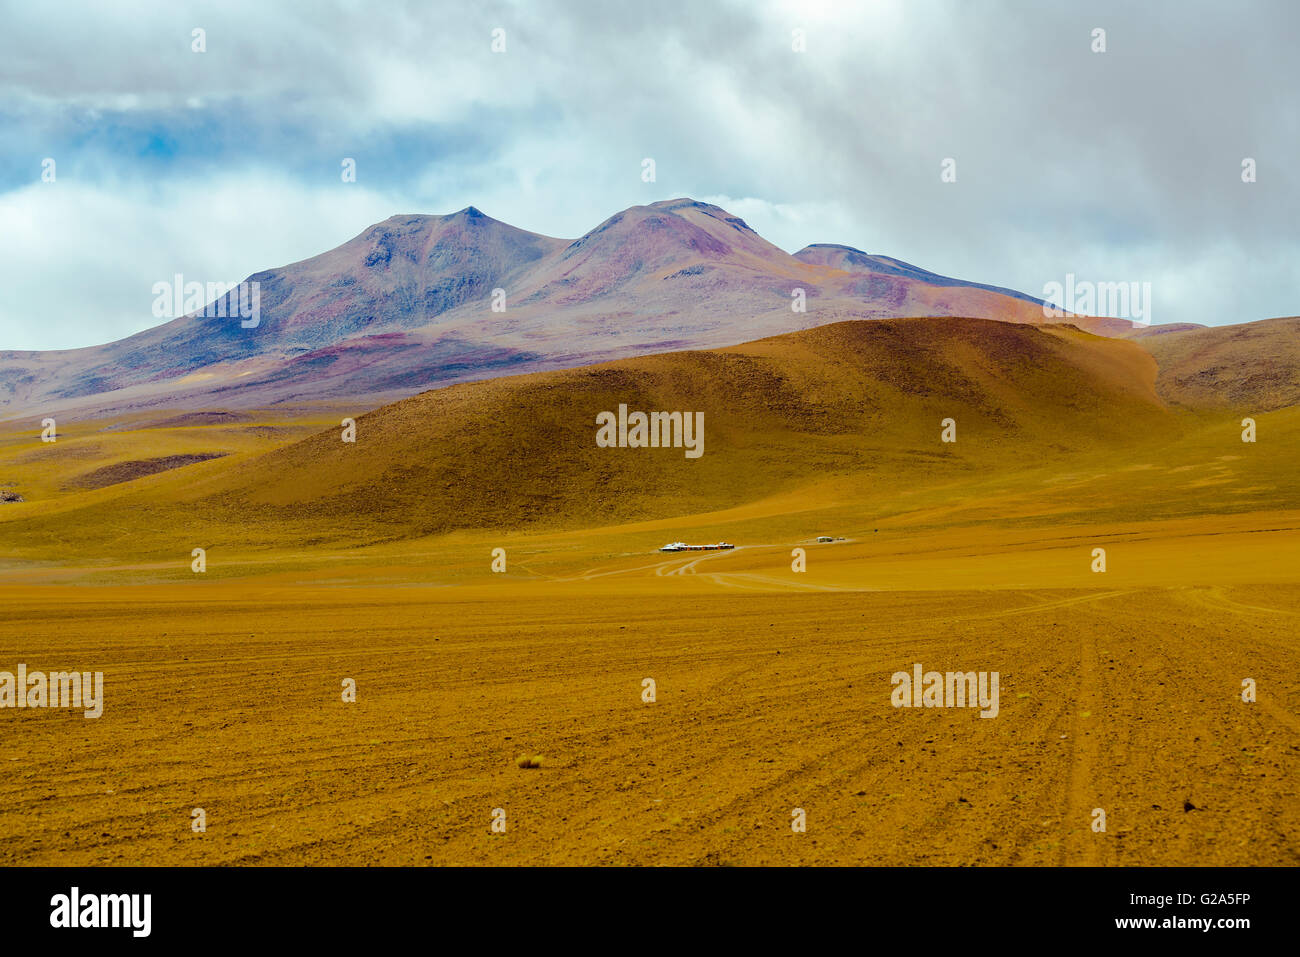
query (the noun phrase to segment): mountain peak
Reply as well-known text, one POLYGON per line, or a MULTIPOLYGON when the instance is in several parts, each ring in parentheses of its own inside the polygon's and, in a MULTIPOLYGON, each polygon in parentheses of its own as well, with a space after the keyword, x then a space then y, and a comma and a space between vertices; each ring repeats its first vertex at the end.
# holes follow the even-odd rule
POLYGON ((800 252, 805 252, 811 250, 831 250, 848 252, 866 255, 862 250, 844 244, 832 243, 813 243, 803 248, 800 252))
POLYGON ((659 201, 642 208, 655 210, 660 212, 679 213, 686 211, 698 212, 736 228, 754 232, 745 221, 719 206, 685 197, 659 201))
POLYGON ((716 210, 724 212, 720 207, 694 200, 688 197, 681 197, 673 199, 663 200, 648 204, 648 207, 665 211, 674 211, 685 208, 696 208, 704 210, 716 210))
POLYGON ((457 222, 494 223, 499 222, 472 205, 451 213, 445 214, 411 213, 394 215, 372 226, 371 230, 401 226, 425 228, 438 223, 450 223, 457 222))

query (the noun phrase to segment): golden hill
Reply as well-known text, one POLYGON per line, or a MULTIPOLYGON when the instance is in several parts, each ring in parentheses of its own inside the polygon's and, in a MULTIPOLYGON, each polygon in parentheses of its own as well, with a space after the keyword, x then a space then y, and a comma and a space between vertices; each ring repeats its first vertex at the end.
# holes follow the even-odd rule
POLYGON ((1267 412, 1300 403, 1300 317, 1287 317, 1235 325, 1204 328, 1193 327, 1164 332, 1154 327, 1133 338, 1158 359, 1157 393, 1170 404, 1181 407, 1207 409, 1235 409, 1244 412, 1267 412))
POLYGON ((260 459, 203 503, 223 502, 266 521, 365 522, 401 538, 464 528, 519 528, 537 524, 587 527, 730 507, 807 484, 830 475, 955 478, 1008 455, 1050 456, 1092 447, 1135 444, 1171 422, 1152 390, 1155 364, 1132 345, 1066 329, 1042 329, 983 320, 952 319, 849 322, 714 351, 687 352, 625 360, 593 367, 475 383, 423 394, 360 417, 354 446, 332 429, 260 459), (679 448, 597 448, 597 415, 623 406, 632 411, 703 412, 704 454, 692 459, 679 448), (940 442, 941 421, 949 416, 957 422, 957 443, 940 442))
POLYGON ((234 545, 348 544, 412 538, 462 529, 590 528, 727 509, 816 485, 835 485, 838 497, 880 504, 888 493, 927 485, 964 483, 1081 453, 1121 450, 1175 438, 1180 426, 1155 393, 1156 362, 1133 342, 1097 337, 1067 325, 1034 327, 979 319, 948 318, 846 322, 717 350, 673 353, 454 386, 387 405, 356 419, 356 443, 344 443, 338 426, 265 453, 243 452, 30 512, 30 519, 10 512, 0 534, 33 542, 69 539, 101 556, 177 549, 176 537, 234 545), (597 415, 623 405, 630 411, 703 412, 703 456, 690 459, 681 448, 597 448, 597 415), (941 443, 941 421, 955 419, 957 442, 941 443))

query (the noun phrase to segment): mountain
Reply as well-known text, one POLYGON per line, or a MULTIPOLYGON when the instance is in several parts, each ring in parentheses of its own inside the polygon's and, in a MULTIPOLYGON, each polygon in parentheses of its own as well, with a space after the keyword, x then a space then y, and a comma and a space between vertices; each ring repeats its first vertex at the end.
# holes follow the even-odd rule
MULTIPOLYGON (((0 352, 0 409, 7 418, 66 410, 102 415, 152 408, 244 408, 345 399, 369 406, 453 382, 586 364, 622 357, 687 348, 711 348, 854 318, 960 315, 1033 324, 1045 322, 1039 300, 1005 289, 951 279, 890 259, 839 246, 812 246, 793 256, 764 240, 742 220, 713 205, 680 198, 624 210, 572 242, 531 233, 492 219, 473 207, 445 216, 394 216, 321 256, 248 277, 260 287, 260 318, 255 328, 243 328, 238 318, 205 318, 200 311, 108 345, 59 352, 0 352), (791 309, 797 290, 803 290, 806 312, 791 309)), ((1130 326, 1121 320, 1076 319, 1074 323, 1103 333, 1130 326)))

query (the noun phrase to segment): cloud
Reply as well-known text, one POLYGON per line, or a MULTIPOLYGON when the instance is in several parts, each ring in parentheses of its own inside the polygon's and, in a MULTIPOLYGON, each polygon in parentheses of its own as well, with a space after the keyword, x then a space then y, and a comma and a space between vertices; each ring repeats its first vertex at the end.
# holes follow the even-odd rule
POLYGON ((262 269, 304 259, 356 236, 366 224, 388 217, 395 199, 363 188, 308 188, 270 173, 252 171, 198 182, 120 185, 115 189, 71 183, 35 184, 5 195, 0 203, 0 257, 6 264, 6 281, 0 285, 0 348, 27 349, 69 348, 111 341, 158 324, 151 311, 153 284, 183 273, 187 280, 236 282, 262 269))
POLYGON ((1037 293, 1069 272, 1098 281, 1151 281, 1159 321, 1235 322, 1299 312, 1300 244, 1292 223, 1300 120, 1289 64, 1300 8, 1282 1, 1232 6, 1185 2, 1066 5, 925 0, 859 3, 663 1, 648 5, 561 2, 391 3, 380 9, 356 2, 270 4, 233 2, 13 7, 0 45, 0 217, 21 227, 0 233, 0 255, 19 278, 0 293, 0 348, 90 344, 149 324, 133 298, 144 279, 181 271, 205 275, 253 272, 322 251, 396 212, 448 212, 471 204, 518 227, 574 237, 626 206, 682 195, 718 202, 790 252, 810 242, 841 242, 948 274, 1037 293), (357 159, 358 183, 343 187, 337 174, 342 157, 357 159), (58 161, 57 183, 38 183, 44 157, 58 161), (1258 161, 1258 183, 1240 181, 1245 156, 1258 161), (206 29, 207 53, 190 51, 194 28, 206 29), (640 181, 644 157, 657 161, 657 182, 640 181), (956 183, 939 179, 943 159, 956 160, 956 183), (1095 28, 1106 29, 1107 52, 1091 51, 1095 28), (490 49, 496 28, 505 30, 506 53, 490 49), (804 31, 806 53, 791 49, 795 29, 804 31))

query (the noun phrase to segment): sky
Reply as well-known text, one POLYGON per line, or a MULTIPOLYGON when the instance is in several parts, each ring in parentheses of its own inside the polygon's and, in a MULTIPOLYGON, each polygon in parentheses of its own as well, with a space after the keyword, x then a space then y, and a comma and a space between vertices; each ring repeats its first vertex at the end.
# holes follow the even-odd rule
POLYGON ((236 0, 51 4, 0 0, 0 350, 73 348, 111 341, 155 325, 152 285, 172 279, 231 282, 329 250, 396 213, 449 213, 471 205, 518 228, 574 239, 626 207, 683 196, 719 204, 790 253, 812 243, 841 243, 949 275, 1041 295, 1049 282, 1150 282, 1150 322, 1225 324, 1300 313, 1300 86, 1293 48, 1300 26, 1300 3, 1115 2, 660 0, 650 3, 465 0, 461 3, 236 0), (347 159, 355 161, 355 183, 341 175, 347 159), (644 160, 654 159, 654 182, 644 180, 644 160), (1254 182, 1243 181, 1244 161, 1253 160, 1254 182))

